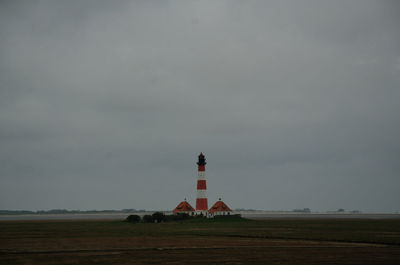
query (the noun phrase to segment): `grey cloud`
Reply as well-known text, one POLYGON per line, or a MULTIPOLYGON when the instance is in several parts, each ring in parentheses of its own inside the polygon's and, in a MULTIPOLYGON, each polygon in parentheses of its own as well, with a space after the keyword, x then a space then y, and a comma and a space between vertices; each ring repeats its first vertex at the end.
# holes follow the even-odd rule
POLYGON ((222 196, 232 208, 289 209, 307 207, 317 210, 344 208, 372 211, 398 211, 398 167, 400 125, 398 119, 400 91, 400 64, 397 4, 392 1, 304 1, 251 1, 188 2, 168 1, 68 1, 3 1, 0 5, 0 148, 0 209, 80 208, 129 208, 170 209, 185 197, 194 200, 196 172, 194 161, 200 151, 205 152, 209 162, 207 168, 210 202, 222 196))

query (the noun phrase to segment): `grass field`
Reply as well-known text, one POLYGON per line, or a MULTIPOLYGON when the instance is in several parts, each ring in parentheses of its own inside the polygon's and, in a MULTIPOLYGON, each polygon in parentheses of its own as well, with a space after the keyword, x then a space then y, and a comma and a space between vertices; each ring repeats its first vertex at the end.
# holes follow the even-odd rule
POLYGON ((0 264, 182 264, 351 264, 400 264, 400 220, 336 219, 295 219, 249 220, 236 218, 227 220, 217 220, 209 219, 170 223, 150 224, 143 223, 133 224, 120 221, 6 221, 0 222, 0 264))

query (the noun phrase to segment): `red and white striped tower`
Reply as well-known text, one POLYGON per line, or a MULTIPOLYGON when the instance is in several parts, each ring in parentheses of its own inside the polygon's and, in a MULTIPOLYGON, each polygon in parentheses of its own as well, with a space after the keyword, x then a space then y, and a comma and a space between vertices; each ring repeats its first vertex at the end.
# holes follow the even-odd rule
POLYGON ((208 203, 206 191, 207 189, 205 175, 205 167, 206 163, 205 160, 205 156, 201 153, 199 154, 197 163, 198 167, 198 171, 197 190, 196 209, 196 213, 198 214, 202 214, 207 217, 208 211, 208 203))

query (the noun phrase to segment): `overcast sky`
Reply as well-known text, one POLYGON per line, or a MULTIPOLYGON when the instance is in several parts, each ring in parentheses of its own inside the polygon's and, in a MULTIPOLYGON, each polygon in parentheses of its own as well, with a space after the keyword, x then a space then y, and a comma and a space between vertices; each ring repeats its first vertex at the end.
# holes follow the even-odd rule
POLYGON ((0 1, 0 209, 20 209, 35 210, 59 208, 74 209, 172 209, 186 197, 193 206, 196 197, 197 155, 204 151, 208 163, 206 171, 210 206, 220 197, 232 208, 252 208, 270 210, 288 210, 307 207, 317 211, 338 209, 387 212, 400 212, 400 21, 399 17, 400 5, 397 1, 234 1, 6 1, 0 1))

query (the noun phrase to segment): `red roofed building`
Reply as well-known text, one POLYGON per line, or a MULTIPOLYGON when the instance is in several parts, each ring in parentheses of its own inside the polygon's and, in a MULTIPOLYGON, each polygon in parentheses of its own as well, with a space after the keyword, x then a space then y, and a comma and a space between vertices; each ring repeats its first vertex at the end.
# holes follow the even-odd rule
POLYGON ((193 214, 195 211, 195 209, 185 200, 180 203, 179 204, 173 211, 175 213, 185 213, 193 215, 193 214))
POLYGON ((209 213, 211 213, 213 215, 229 215, 232 211, 219 197, 219 201, 218 201, 209 209, 209 213))

